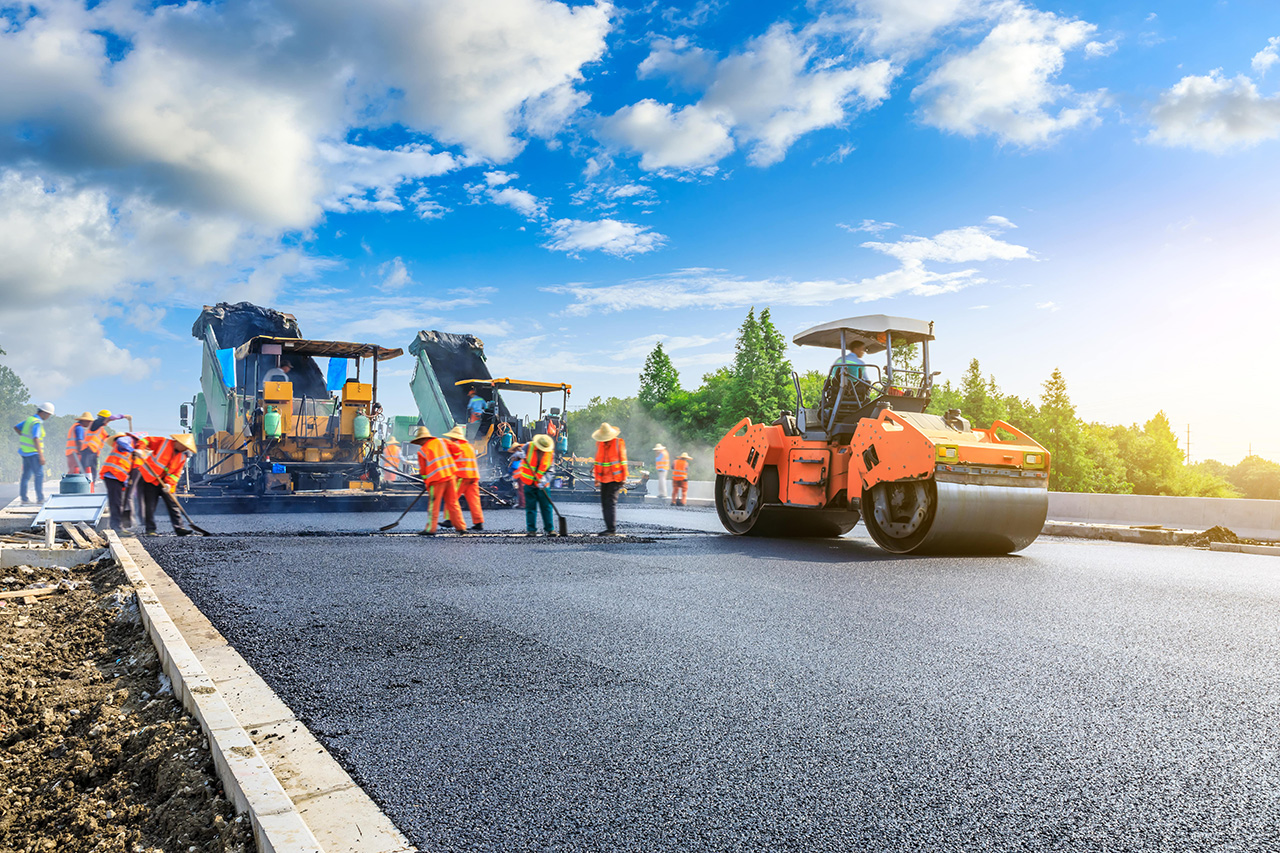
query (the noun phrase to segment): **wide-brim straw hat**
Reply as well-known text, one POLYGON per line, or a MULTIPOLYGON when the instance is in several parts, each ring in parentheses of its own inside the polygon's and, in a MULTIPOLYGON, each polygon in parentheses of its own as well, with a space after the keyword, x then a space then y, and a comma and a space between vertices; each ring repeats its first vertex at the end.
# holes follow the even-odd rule
POLYGON ((692 458, 686 451, 685 453, 681 453, 677 458, 684 459, 692 459, 692 458))
POLYGON ((531 442, 534 448, 543 452, 550 452, 554 450, 554 441, 548 435, 542 434, 534 436, 531 442))
POLYGON ((196 453, 196 446, 193 435, 189 433, 172 434, 168 437, 185 450, 192 453, 196 453))
POLYGON ((620 430, 606 422, 602 422, 599 428, 591 434, 592 440, 600 442, 613 440, 620 435, 620 430))
POLYGON ((95 419, 95 417, 91 412, 86 411, 79 416, 76 420, 79 421, 91 421, 95 419))
POLYGON ((666 450, 665 446, 661 444, 658 444, 653 447, 653 451, 666 450))
POLYGON ((410 442, 411 444, 420 445, 426 440, 433 437, 427 427, 423 426, 416 427, 416 429, 413 437, 410 442))
POLYGON ((441 438, 447 438, 457 440, 466 440, 465 429, 462 425, 455 425, 452 429, 442 434, 441 438))

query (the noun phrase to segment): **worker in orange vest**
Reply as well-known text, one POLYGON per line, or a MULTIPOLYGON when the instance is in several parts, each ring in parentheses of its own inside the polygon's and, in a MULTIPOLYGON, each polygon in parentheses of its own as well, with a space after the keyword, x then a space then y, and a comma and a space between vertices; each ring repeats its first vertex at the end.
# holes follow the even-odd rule
POLYGON ((87 447, 88 429, 94 418, 91 412, 86 411, 72 424, 68 431, 65 449, 67 474, 79 474, 84 473, 82 466, 82 454, 87 447))
POLYGON ((441 436, 453 457, 457 471, 456 486, 459 500, 465 499, 472 522, 471 531, 483 530, 483 512, 481 506, 479 482, 480 478, 477 459, 474 449, 466 438, 465 429, 462 425, 455 425, 452 429, 441 436))
POLYGON ((673 485, 671 505, 687 506, 688 482, 688 471, 689 463, 692 457, 688 453, 683 453, 673 461, 673 485))
POLYGON ((604 421, 597 430, 592 433, 591 437, 597 444, 593 468, 595 481, 600 487, 602 511, 605 529, 597 535, 608 536, 616 535, 616 507, 620 492, 625 482, 628 471, 625 443, 620 437, 620 430, 604 421))
POLYGON ((667 481, 670 468, 670 455, 665 446, 659 443, 652 449, 655 453, 655 467, 658 477, 658 495, 659 499, 667 497, 667 481))
POLYGON ((428 525, 421 531, 421 535, 436 536, 438 519, 443 505, 457 533, 465 534, 466 530, 458 500, 456 488, 457 469, 452 456, 444 441, 433 436, 425 426, 419 426, 411 443, 419 446, 418 457, 419 473, 423 481, 425 490, 431 492, 428 525))
POLYGON ((184 523, 180 507, 174 494, 179 479, 189 458, 194 454, 196 448, 192 434, 173 434, 167 437, 153 437, 145 440, 146 458, 141 462, 140 472, 143 501, 144 527, 147 535, 158 535, 154 514, 157 502, 163 499, 175 533, 179 536, 192 535, 193 531, 184 523))
POLYGON ((110 526, 120 533, 133 525, 132 498, 139 477, 144 456, 140 439, 136 440, 134 436, 126 434, 114 438, 111 451, 102 463, 100 475, 108 496, 110 526))
POLYGON ((549 486, 550 472, 554 459, 554 441, 546 434, 537 434, 529 443, 525 456, 515 474, 515 481, 523 485, 526 513, 526 536, 537 536, 537 518, 540 509, 546 536, 555 536, 552 520, 552 506, 545 490, 549 486))
POLYGON ((388 482, 394 482, 398 477, 401 465, 401 452, 399 444, 394 437, 389 437, 382 451, 382 463, 384 467, 382 478, 388 482))

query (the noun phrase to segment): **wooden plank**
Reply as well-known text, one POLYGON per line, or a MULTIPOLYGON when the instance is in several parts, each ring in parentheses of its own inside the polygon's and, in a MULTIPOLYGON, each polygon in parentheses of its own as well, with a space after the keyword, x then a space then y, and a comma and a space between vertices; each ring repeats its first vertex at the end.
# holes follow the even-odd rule
POLYGON ((57 591, 57 587, 49 587, 45 588, 32 588, 0 592, 0 599, 12 599, 16 598, 23 599, 51 594, 57 591))
POLYGON ((105 548, 108 544, 104 538, 91 526, 84 522, 80 522, 76 526, 85 537, 96 547, 105 548))
POLYGON ((88 541, 84 537, 73 525, 64 522, 61 526, 66 535, 70 538, 77 547, 88 549, 92 547, 88 541))

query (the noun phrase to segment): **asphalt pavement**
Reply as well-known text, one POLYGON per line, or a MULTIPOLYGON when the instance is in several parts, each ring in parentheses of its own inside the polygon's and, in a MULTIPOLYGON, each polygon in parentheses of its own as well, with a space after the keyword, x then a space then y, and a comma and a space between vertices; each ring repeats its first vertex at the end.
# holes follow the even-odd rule
MULTIPOLYGON (((713 511, 631 507, 622 518, 627 539, 364 535, 389 520, 364 516, 211 517, 205 527, 234 526, 253 535, 145 539, 151 553, 412 840, 424 850, 705 851, 848 850, 1280 850, 1280 565, 1268 557, 1091 541, 1041 539, 1018 555, 996 558, 911 558, 882 553, 858 528, 845 539, 779 541, 720 536, 713 511)), ((564 507, 573 530, 595 530, 593 507, 564 507)), ((523 530, 523 513, 494 511, 485 528, 523 530)))

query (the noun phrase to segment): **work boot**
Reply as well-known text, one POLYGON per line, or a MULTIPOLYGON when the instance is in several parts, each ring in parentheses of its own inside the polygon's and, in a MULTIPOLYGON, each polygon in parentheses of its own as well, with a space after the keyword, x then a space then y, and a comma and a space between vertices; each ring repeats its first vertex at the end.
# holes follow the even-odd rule
POLYGON ((469 530, 476 531, 483 531, 483 523, 475 523, 469 530))

